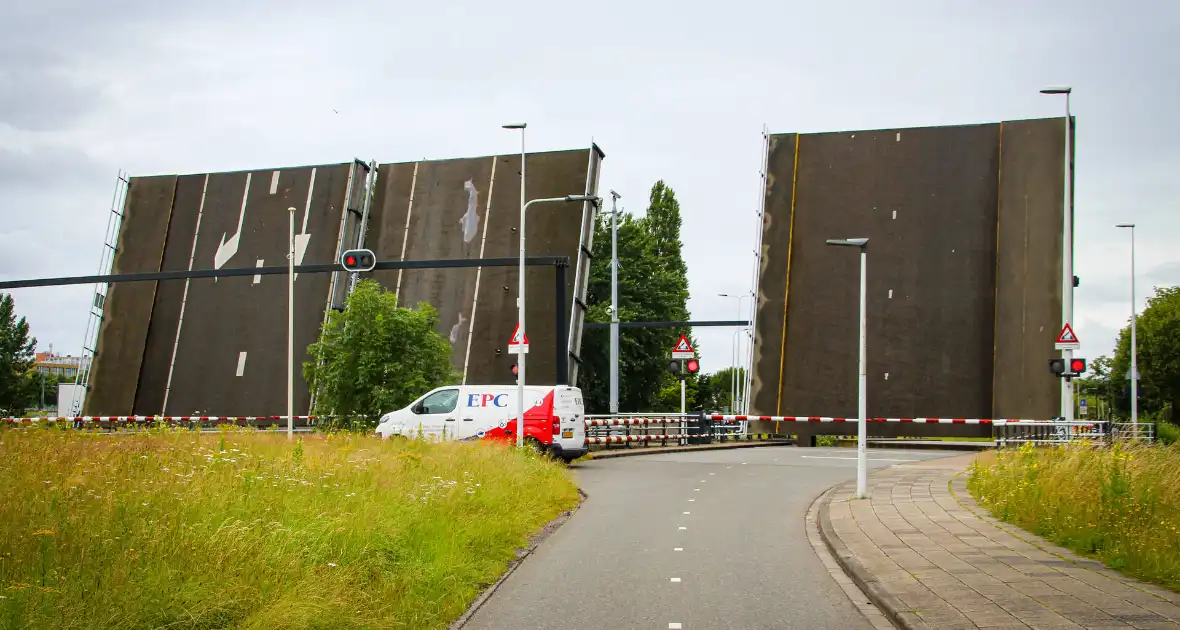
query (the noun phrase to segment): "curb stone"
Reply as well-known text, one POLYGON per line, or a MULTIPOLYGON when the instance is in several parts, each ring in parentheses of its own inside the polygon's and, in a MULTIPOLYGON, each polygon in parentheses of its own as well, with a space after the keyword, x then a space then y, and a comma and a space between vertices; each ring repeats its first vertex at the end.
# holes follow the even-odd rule
POLYGON ((923 630, 929 628, 927 624, 906 608, 902 602, 885 590, 875 578, 855 558, 836 534, 829 518, 829 507, 832 494, 842 483, 834 486, 824 493, 819 510, 819 522, 821 536, 829 549, 845 572, 853 581, 886 616, 896 627, 905 630, 923 630))
POLYGON ((495 582, 484 590, 458 619, 448 626, 448 630, 458 630, 464 627, 478 611, 498 589, 521 565, 539 546, 545 539, 566 523, 589 497, 581 488, 578 488, 579 501, 574 507, 561 513, 543 527, 541 531, 531 537, 527 546, 516 551, 516 558, 510 561, 507 569, 495 582))

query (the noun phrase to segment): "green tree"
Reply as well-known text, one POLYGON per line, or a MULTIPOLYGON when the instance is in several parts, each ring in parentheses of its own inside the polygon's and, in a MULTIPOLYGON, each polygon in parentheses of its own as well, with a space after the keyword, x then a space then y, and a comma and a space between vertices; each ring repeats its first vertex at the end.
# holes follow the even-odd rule
POLYGON ((0 299, 0 416, 19 416, 34 403, 34 374, 36 339, 29 337, 29 325, 24 317, 17 319, 15 311, 15 302, 11 294, 1 294, 0 299))
POLYGON ((1111 357, 1100 355, 1089 362, 1085 376, 1075 379, 1074 382, 1077 395, 1086 399, 1088 408, 1087 417, 1095 419, 1108 419, 1116 399, 1116 392, 1114 388, 1114 383, 1110 377, 1111 369, 1111 357))
MULTIPOLYGON (((1180 407, 1180 286, 1155 288, 1155 295, 1149 298, 1146 309, 1138 316, 1136 332, 1137 361, 1140 378, 1140 413, 1153 414, 1169 408, 1173 411, 1180 407)), ((1130 403, 1128 373, 1130 366, 1130 333, 1129 324, 1120 333, 1110 365, 1110 382, 1116 396, 1116 407, 1125 414, 1129 413, 1130 403)))
MULTIPOLYGON (((681 220, 679 204, 672 189, 661 180, 652 187, 645 217, 638 218, 620 211, 618 231, 619 283, 619 320, 624 321, 684 321, 689 319, 687 270, 682 255, 679 234, 681 220)), ((667 369, 671 349, 681 333, 691 336, 691 329, 684 328, 624 328, 620 330, 619 371, 619 404, 622 411, 674 410, 655 408, 665 406, 664 390, 676 386, 675 410, 679 409, 678 381, 667 369)), ((581 358, 583 362, 577 383, 584 393, 588 413, 609 412, 609 328, 587 330, 583 337, 581 358)), ((597 223, 589 284, 587 322, 610 322, 607 311, 611 295, 610 251, 611 245, 611 215, 603 213, 597 223)))
POLYGON ((452 348, 447 339, 436 331, 438 320, 437 312, 429 304, 421 303, 414 309, 399 308, 395 295, 386 291, 375 281, 365 280, 350 294, 343 312, 332 311, 322 329, 320 339, 307 348, 311 359, 303 364, 303 376, 317 393, 314 414, 332 416, 331 426, 348 426, 354 428, 372 428, 382 414, 403 407, 433 388, 457 382, 458 376, 451 364, 452 348))

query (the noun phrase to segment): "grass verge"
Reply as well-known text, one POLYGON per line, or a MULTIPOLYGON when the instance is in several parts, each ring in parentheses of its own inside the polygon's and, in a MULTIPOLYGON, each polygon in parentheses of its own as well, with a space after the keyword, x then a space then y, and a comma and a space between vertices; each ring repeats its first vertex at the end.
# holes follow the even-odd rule
POLYGON ((577 490, 561 465, 499 445, 386 441, 353 435, 311 435, 290 443, 284 435, 257 435, 231 430, 218 435, 165 430, 115 437, 44 428, 0 430, 0 626, 7 628, 442 628, 461 615, 482 589, 496 580, 532 534, 578 501, 577 490))
POLYGON ((1180 446, 1115 444, 1111 447, 1079 445, 1035 448, 1028 444, 1019 449, 985 453, 978 458, 969 471, 967 487, 979 504, 989 510, 994 517, 1021 527, 1073 551, 1099 559, 1111 567, 1132 576, 1180 591, 1180 446))

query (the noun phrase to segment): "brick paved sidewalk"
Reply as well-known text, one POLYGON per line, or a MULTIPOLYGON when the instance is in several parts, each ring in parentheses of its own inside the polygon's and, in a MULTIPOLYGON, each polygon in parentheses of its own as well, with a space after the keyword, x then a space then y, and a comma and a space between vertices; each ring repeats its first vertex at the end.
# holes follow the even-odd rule
POLYGON ((966 469, 978 454, 971 454, 896 466, 869 475, 869 500, 854 500, 854 481, 831 489, 820 510, 821 531, 843 568, 899 627, 956 630, 962 628, 1180 628, 1180 594, 1127 578, 1014 526, 995 520, 976 504, 965 487, 966 469))

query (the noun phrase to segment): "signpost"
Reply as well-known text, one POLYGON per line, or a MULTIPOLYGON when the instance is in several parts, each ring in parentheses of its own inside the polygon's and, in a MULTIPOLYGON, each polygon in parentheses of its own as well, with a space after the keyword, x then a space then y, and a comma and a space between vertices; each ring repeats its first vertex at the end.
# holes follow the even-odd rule
POLYGON ((1087 401, 1085 398, 1081 398, 1079 402, 1079 414, 1083 417, 1087 416, 1087 401))
MULTIPOLYGON (((699 368, 699 364, 695 364, 695 351, 688 340, 686 335, 682 334, 673 348, 671 355, 674 363, 685 359, 690 360, 687 371, 695 373, 699 368)), ((680 375, 680 411, 683 416, 686 412, 686 387, 684 370, 677 369, 680 375)))
POLYGON ((526 334, 522 336, 519 321, 508 343, 508 352, 511 354, 527 354, 529 349, 529 342, 526 334))
MULTIPOLYGON (((1073 362, 1073 351, 1080 349, 1080 343, 1068 320, 1055 340, 1055 349, 1063 351, 1064 362, 1068 369, 1073 362)), ((1068 399, 1063 398, 1062 403, 1065 422, 1074 422, 1073 414, 1074 410, 1072 403, 1072 387, 1069 387, 1068 378, 1063 385, 1063 397, 1068 395, 1068 399)))

